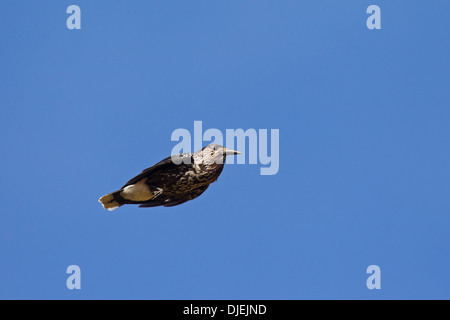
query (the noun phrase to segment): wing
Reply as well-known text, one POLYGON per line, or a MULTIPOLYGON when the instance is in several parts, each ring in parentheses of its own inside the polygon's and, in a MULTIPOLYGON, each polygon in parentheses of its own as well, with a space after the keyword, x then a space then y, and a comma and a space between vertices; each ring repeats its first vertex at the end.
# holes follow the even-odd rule
POLYGON ((194 162, 193 157, 192 159, 192 154, 186 153, 182 153, 184 154, 180 154, 168 157, 153 166, 142 171, 142 173, 133 178, 124 185, 122 189, 128 186, 136 183, 145 178, 150 176, 154 173, 161 170, 174 170, 175 168, 182 169, 180 166, 186 166, 191 167, 194 162), (188 158, 190 158, 188 163, 184 163, 188 158))
POLYGON ((195 189, 193 190, 188 194, 179 197, 167 199, 165 199, 165 201, 158 200, 158 198, 157 197, 154 201, 150 201, 146 203, 141 204, 139 207, 145 208, 146 207, 152 207, 159 206, 164 205, 162 206, 169 207, 176 206, 199 197, 209 186, 210 185, 206 185, 195 189))

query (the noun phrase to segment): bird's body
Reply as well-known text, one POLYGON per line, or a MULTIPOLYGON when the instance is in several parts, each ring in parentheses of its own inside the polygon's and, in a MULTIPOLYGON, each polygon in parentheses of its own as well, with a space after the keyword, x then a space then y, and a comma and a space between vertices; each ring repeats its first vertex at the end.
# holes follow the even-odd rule
POLYGON ((163 206, 168 207, 178 205, 190 200, 194 199, 202 194, 209 186, 209 185, 217 180, 223 169, 226 155, 239 154, 238 151, 228 150, 221 146, 212 144, 207 146, 201 150, 194 153, 185 153, 166 158, 153 166, 145 170, 140 174, 129 181, 119 190, 104 196, 99 199, 105 209, 112 210, 125 204, 138 204, 142 207, 148 207, 163 206))

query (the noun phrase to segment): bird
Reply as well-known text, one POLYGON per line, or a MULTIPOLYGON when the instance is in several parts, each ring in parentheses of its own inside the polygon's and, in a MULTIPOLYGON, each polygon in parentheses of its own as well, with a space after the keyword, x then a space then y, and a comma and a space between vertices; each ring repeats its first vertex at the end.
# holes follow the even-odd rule
POLYGON ((162 206, 167 207, 171 207, 179 205, 196 198, 205 192, 209 185, 217 180, 223 170, 226 157, 232 155, 242 154, 238 151, 227 149, 219 144, 211 144, 194 153, 182 153, 168 157, 149 168, 142 171, 143 172, 130 180, 120 189, 101 197, 99 201, 105 209, 112 211, 126 204, 137 204, 143 208, 162 206))

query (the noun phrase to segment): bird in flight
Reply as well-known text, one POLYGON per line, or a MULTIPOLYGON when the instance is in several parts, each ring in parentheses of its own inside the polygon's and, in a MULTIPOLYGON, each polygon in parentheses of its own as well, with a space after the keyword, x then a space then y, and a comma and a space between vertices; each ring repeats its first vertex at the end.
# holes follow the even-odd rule
POLYGON ((211 144, 194 153, 183 153, 169 157, 161 161, 130 180, 119 190, 106 195, 98 199, 105 209, 111 211, 125 204, 139 204, 139 207, 150 207, 163 206, 167 207, 176 206, 199 197, 209 186, 209 185, 217 180, 223 169, 226 156, 240 154, 240 152, 227 149, 220 145, 215 144, 211 144))

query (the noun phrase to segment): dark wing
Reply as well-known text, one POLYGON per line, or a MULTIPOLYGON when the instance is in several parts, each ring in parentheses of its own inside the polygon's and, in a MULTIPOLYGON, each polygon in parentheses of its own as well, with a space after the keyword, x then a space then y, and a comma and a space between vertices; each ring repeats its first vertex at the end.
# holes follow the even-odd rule
POLYGON ((210 185, 206 185, 195 189, 193 190, 188 194, 182 195, 183 196, 167 199, 164 200, 166 201, 162 201, 157 198, 155 200, 144 203, 139 206, 140 207, 152 207, 159 206, 164 205, 162 206, 169 207, 176 206, 199 197, 209 186, 210 185))
POLYGON ((182 153, 184 154, 180 154, 168 157, 153 166, 142 171, 142 173, 133 178, 124 185, 122 189, 130 185, 134 184, 138 182, 144 178, 149 176, 155 172, 161 170, 172 170, 176 168, 182 169, 180 166, 187 166, 191 167, 194 162, 191 154, 187 153, 182 153), (188 158, 190 158, 188 163, 184 163, 188 158))

